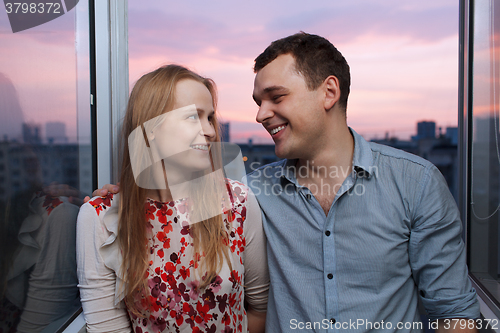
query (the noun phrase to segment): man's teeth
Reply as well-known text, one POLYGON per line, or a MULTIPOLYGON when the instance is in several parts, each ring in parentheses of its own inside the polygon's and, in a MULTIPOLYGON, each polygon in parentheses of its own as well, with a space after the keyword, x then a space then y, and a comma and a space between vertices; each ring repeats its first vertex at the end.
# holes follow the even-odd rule
POLYGON ((273 135, 279 132, 285 128, 286 126, 287 125, 284 125, 280 126, 271 130, 270 133, 272 135, 273 135))
POLYGON ((197 149, 207 151, 208 149, 208 145, 192 145, 190 146, 194 149, 197 149))

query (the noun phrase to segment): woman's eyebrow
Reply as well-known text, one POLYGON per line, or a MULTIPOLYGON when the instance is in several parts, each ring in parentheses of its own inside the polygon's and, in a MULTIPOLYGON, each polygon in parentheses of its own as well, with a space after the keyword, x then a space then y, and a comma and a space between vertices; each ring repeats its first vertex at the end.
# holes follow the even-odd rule
MULTIPOLYGON (((197 111, 200 113, 205 113, 206 111, 204 109, 198 108, 197 107, 197 111)), ((207 112, 210 116, 211 115, 215 113, 215 111, 213 109, 207 112)))

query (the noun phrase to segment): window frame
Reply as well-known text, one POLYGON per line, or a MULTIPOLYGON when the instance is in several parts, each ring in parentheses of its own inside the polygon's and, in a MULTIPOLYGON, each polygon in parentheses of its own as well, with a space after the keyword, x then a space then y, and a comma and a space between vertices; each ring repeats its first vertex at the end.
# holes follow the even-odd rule
MULTIPOLYGON (((120 167, 119 152, 119 144, 120 124, 124 116, 128 100, 129 90, 128 39, 128 0, 122 0, 89 0, 89 41, 90 91, 89 99, 91 107, 91 132, 92 150, 95 175, 93 179, 93 188, 99 188, 109 183, 116 183, 119 178, 120 167)), ((82 310, 80 308, 56 333, 75 333, 84 332, 85 322, 82 310)))
MULTIPOLYGON (((459 143, 459 188, 458 205, 463 223, 463 237, 465 242, 467 253, 467 263, 470 268, 472 259, 471 252, 471 239, 470 235, 471 229, 471 212, 470 208, 472 196, 472 157, 473 135, 473 86, 474 36, 474 0, 460 0, 459 6, 460 10, 459 21, 459 80, 458 123, 459 131, 458 135, 459 143)), ((500 300, 494 300, 486 289, 482 285, 479 280, 472 275, 469 270, 469 275, 472 285, 475 289, 479 298, 481 313, 486 319, 500 319, 500 300)))

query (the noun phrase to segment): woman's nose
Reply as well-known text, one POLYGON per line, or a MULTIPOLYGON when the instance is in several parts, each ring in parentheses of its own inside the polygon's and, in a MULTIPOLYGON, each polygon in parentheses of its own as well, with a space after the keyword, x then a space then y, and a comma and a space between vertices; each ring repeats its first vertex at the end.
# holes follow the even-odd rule
POLYGON ((215 129, 213 123, 207 120, 203 121, 202 122, 202 133, 207 139, 211 141, 215 139, 216 134, 215 129))

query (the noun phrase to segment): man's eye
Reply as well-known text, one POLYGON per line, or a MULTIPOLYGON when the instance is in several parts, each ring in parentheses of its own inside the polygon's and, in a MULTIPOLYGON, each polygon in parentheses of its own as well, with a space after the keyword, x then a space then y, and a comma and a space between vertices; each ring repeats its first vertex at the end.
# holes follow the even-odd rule
POLYGON ((280 102, 281 101, 281 97, 285 96, 283 95, 277 95, 272 97, 272 101, 276 103, 276 102, 280 102))

